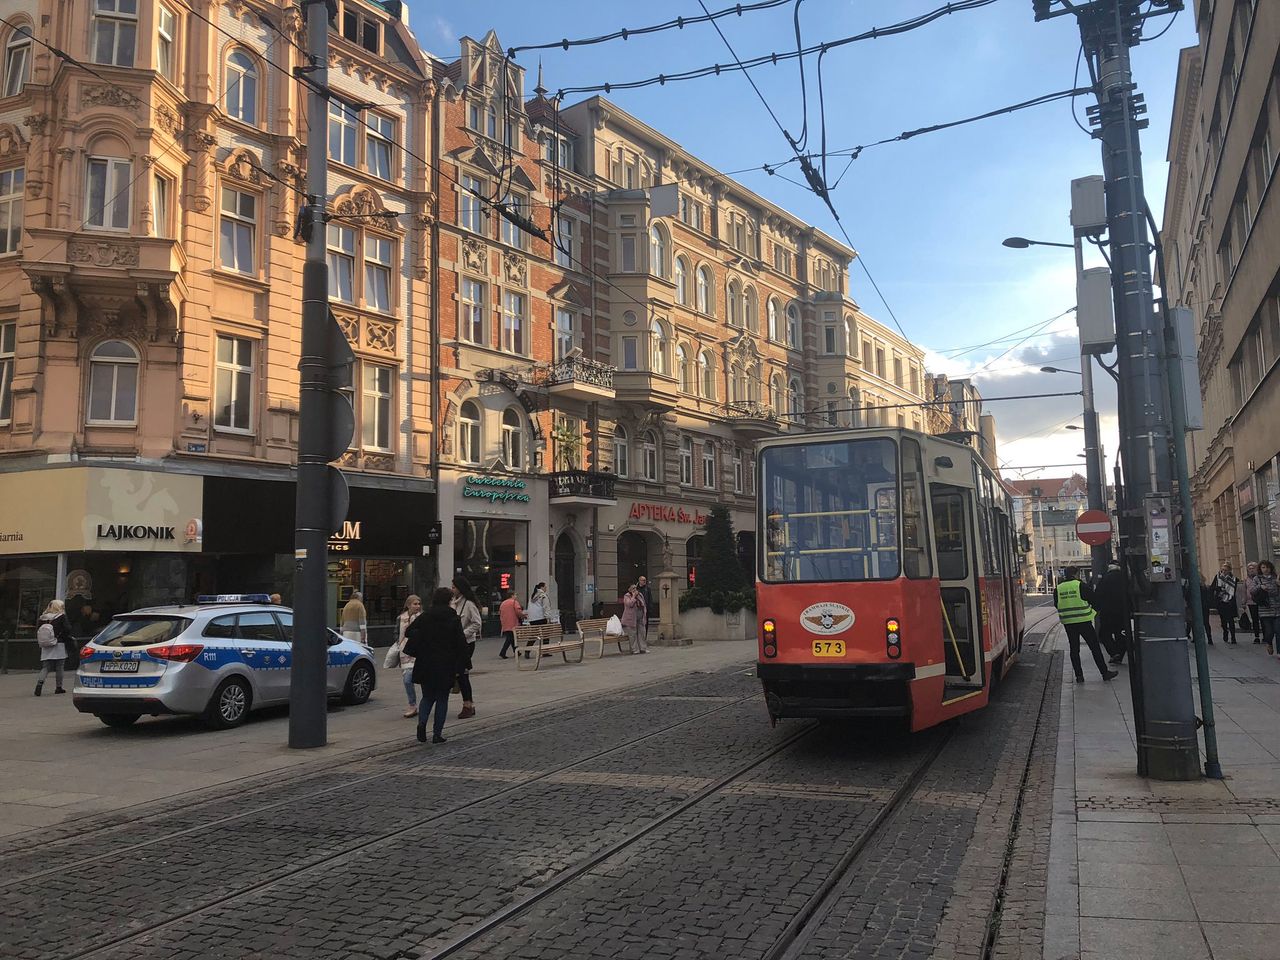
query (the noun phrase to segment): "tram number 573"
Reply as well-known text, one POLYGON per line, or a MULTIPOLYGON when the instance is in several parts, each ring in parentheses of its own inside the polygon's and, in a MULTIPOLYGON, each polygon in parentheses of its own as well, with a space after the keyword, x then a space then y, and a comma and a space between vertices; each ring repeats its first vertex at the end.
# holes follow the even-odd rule
POLYGON ((843 657, 846 653, 846 646, 844 640, 814 640, 812 643, 812 651, 814 656, 819 657, 843 657))

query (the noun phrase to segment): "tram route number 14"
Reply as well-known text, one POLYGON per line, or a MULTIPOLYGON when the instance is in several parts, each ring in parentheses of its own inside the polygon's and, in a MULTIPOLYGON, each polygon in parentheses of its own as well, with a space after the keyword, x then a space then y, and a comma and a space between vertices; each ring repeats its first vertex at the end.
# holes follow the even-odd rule
POLYGON ((840 640, 814 640, 812 643, 812 651, 814 656, 819 657, 843 657, 846 653, 846 646, 844 641, 840 640))

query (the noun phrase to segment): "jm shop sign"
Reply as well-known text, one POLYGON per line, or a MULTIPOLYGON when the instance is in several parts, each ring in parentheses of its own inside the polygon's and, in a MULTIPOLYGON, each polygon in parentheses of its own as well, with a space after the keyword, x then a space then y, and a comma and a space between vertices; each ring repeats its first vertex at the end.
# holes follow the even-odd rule
POLYGON ((634 502, 631 507, 628 516, 630 520, 644 520, 693 525, 704 525, 707 518, 706 514, 695 508, 686 508, 669 504, 634 502))

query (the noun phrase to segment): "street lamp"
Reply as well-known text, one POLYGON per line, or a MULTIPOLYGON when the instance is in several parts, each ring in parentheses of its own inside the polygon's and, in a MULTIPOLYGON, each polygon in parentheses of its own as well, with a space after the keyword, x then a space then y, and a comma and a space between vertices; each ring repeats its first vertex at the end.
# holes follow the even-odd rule
POLYGON ((1003 246, 1015 249, 1024 249, 1034 246, 1044 246, 1068 248, 1074 248, 1074 244, 1031 240, 1023 237, 1009 237, 1002 241, 1003 246))
POLYGON ((1080 371, 1072 370, 1051 366, 1040 367, 1040 372, 1049 373, 1066 373, 1078 375, 1081 375, 1080 371))

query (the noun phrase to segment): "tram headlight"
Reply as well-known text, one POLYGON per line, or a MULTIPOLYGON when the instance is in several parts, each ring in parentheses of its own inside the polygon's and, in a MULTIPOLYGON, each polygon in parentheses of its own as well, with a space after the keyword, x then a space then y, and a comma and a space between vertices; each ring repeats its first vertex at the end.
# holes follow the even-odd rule
POLYGON ((773 619, 766 619, 762 622, 763 642, 762 648, 764 656, 771 658, 777 657, 777 647, 776 624, 773 619))
POLYGON ((886 631, 886 642, 887 654, 890 659, 898 659, 901 655, 901 634, 900 623, 897 618, 888 618, 885 623, 886 631))

